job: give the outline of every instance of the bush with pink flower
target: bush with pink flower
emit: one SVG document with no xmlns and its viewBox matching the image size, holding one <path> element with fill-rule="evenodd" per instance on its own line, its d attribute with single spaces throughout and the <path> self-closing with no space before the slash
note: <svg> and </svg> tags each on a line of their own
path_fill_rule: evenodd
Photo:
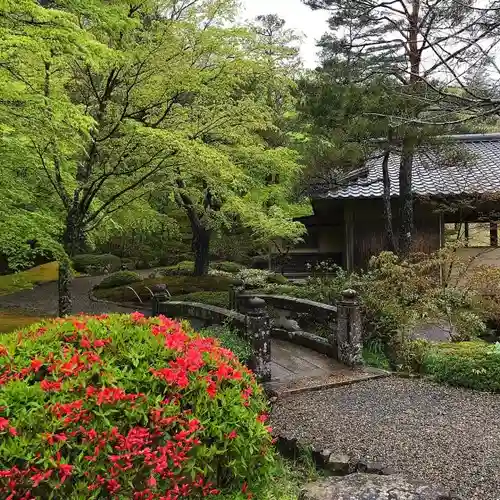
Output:
<svg viewBox="0 0 500 500">
<path fill-rule="evenodd" d="M 167 500 L 224 496 L 229 494 L 251 496 L 252 490 L 267 479 L 273 468 L 274 456 L 263 394 L 252 373 L 214 339 L 202 337 L 174 321 L 162 316 L 148 319 L 138 312 L 131 315 L 83 316 L 55 320 L 3 337 L 0 347 L 0 499 L 83 498 L 158 499 Z"/>
</svg>

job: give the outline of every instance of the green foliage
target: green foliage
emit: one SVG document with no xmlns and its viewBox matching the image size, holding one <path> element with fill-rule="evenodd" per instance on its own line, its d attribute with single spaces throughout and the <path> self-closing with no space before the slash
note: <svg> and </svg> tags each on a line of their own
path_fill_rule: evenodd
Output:
<svg viewBox="0 0 500 500">
<path fill-rule="evenodd" d="M 208 291 L 201 291 L 183 295 L 175 296 L 170 299 L 175 301 L 192 302 L 196 302 L 215 306 L 227 309 L 229 304 L 229 295 L 227 291 L 220 291 L 216 292 Z"/>
<path fill-rule="evenodd" d="M 436 381 L 462 387 L 491 392 L 500 392 L 500 351 L 499 344 L 489 344 L 479 341 L 435 345 L 428 351 L 423 364 L 423 372 L 433 377 Z"/>
<path fill-rule="evenodd" d="M 121 266 L 121 262 L 120 258 L 111 254 L 95 255 L 97 254 L 82 254 L 72 257 L 73 265 L 76 271 L 88 274 L 97 275 L 111 273 L 119 270 Z"/>
<path fill-rule="evenodd" d="M 235 273 L 235 278 L 239 281 L 244 283 L 247 288 L 252 288 L 252 289 L 265 287 L 270 284 L 284 284 L 289 281 L 282 275 L 277 274 L 273 272 L 257 269 L 243 269 L 236 274 Z"/>
<path fill-rule="evenodd" d="M 159 270 L 159 273 L 164 276 L 188 276 L 193 275 L 194 271 L 194 261 L 182 261 L 177 264 L 163 268 L 163 269 Z"/>
<path fill-rule="evenodd" d="M 221 261 L 219 262 L 214 262 L 210 264 L 211 269 L 219 270 L 230 273 L 234 274 L 237 273 L 243 269 L 244 267 L 243 265 L 236 262 L 228 261 Z"/>
<path fill-rule="evenodd" d="M 242 363 L 246 364 L 250 361 L 253 352 L 250 343 L 244 339 L 236 332 L 228 326 L 215 326 L 204 329 L 200 333 L 201 335 L 218 339 L 221 344 L 222 345 L 234 353 Z"/>
<path fill-rule="evenodd" d="M 98 289 L 103 289 L 112 288 L 139 282 L 142 281 L 142 277 L 138 274 L 132 271 L 118 271 L 104 278 L 96 287 Z"/>
<path fill-rule="evenodd" d="M 213 292 L 228 292 L 231 284 L 235 283 L 234 279 L 223 276 L 206 276 L 202 277 L 186 276 L 168 276 L 166 277 L 152 278 L 146 279 L 138 283 L 133 284 L 133 288 L 143 302 L 148 303 L 151 299 L 151 294 L 149 290 L 153 285 L 162 283 L 167 285 L 169 291 L 172 296 L 179 296 L 206 291 Z M 96 297 L 107 300 L 119 302 L 139 302 L 134 292 L 125 286 L 108 289 L 99 289 L 95 291 Z"/>
<path fill-rule="evenodd" d="M 0 392 L 0 457 L 3 473 L 0 483 L 0 491 L 23 496 L 28 493 L 37 498 L 49 498 L 54 492 L 68 499 L 97 498 L 112 495 L 128 498 L 148 488 L 152 494 L 173 495 L 179 485 L 189 498 L 223 494 L 237 496 L 245 482 L 249 492 L 268 480 L 274 465 L 272 438 L 265 423 L 267 407 L 263 392 L 250 371 L 245 368 L 229 350 L 222 348 L 218 342 L 183 329 L 180 324 L 165 317 L 147 319 L 138 313 L 125 316 L 73 317 L 55 320 L 3 338 L 0 353 L 4 367 Z"/>
</svg>

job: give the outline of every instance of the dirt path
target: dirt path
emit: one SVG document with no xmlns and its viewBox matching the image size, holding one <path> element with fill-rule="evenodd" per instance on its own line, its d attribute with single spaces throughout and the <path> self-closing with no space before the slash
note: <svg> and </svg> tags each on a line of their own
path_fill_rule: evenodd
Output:
<svg viewBox="0 0 500 500">
<path fill-rule="evenodd" d="M 306 393 L 279 399 L 273 409 L 272 426 L 279 434 L 312 444 L 339 454 L 348 454 L 353 458 L 379 462 L 411 478 L 439 484 L 449 488 L 463 500 L 500 500 L 500 396 L 438 385 L 421 380 L 409 380 L 391 377 L 312 393 Z"/>
<path fill-rule="evenodd" d="M 57 315 L 58 302 L 58 291 L 56 282 L 51 282 L 37 286 L 31 290 L 25 290 L 8 295 L 0 296 L 0 310 L 14 311 L 19 310 L 43 316 L 53 316 Z M 103 275 L 98 277 L 86 277 L 76 278 L 73 282 L 72 288 L 73 298 L 73 313 L 83 312 L 88 314 L 113 313 L 130 313 L 131 309 L 90 300 L 89 293 L 93 286 L 100 282 L 103 278 Z M 149 310 L 149 304 L 145 304 L 145 308 Z M 142 272 L 147 276 L 148 271 Z"/>
</svg>

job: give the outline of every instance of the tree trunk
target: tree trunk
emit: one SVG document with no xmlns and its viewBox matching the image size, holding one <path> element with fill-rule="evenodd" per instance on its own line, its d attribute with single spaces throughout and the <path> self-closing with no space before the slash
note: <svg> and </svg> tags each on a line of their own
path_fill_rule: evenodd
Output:
<svg viewBox="0 0 500 500">
<path fill-rule="evenodd" d="M 85 232 L 80 221 L 78 214 L 75 210 L 70 210 L 66 219 L 66 225 L 63 237 L 64 248 L 66 252 L 66 256 L 59 261 L 58 288 L 58 313 L 61 318 L 72 313 L 72 297 L 71 288 L 73 277 L 71 266 L 71 257 L 86 250 Z"/>
<path fill-rule="evenodd" d="M 413 203 L 412 180 L 412 171 L 414 152 L 410 140 L 404 139 L 402 151 L 399 176 L 400 202 L 400 221 L 399 250 L 401 255 L 405 257 L 410 253 L 412 241 L 413 229 Z"/>
<path fill-rule="evenodd" d="M 192 227 L 193 235 L 192 245 L 195 256 L 195 261 L 194 276 L 204 276 L 208 275 L 210 258 L 209 257 L 209 251 L 211 235 L 211 230 L 208 230 L 199 225 Z"/>
<path fill-rule="evenodd" d="M 69 258 L 65 257 L 59 261 L 58 286 L 58 316 L 63 317 L 71 314 L 72 310 L 72 296 L 71 292 L 72 276 L 71 266 Z"/>
</svg>

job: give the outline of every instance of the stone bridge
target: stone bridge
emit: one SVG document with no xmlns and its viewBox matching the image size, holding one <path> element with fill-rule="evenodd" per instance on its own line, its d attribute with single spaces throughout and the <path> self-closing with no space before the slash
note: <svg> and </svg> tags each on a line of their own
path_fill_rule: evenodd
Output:
<svg viewBox="0 0 500 500">
<path fill-rule="evenodd" d="M 199 303 L 170 301 L 162 289 L 154 291 L 153 315 L 163 314 L 169 317 L 189 320 L 196 329 L 216 325 L 228 325 L 251 343 L 253 354 L 249 366 L 270 392 L 299 392 L 327 386 L 343 385 L 350 382 L 381 376 L 380 371 L 364 368 L 362 360 L 362 331 L 360 309 L 356 292 L 346 289 L 341 300 L 335 306 L 307 300 L 275 295 L 258 294 L 240 289 L 232 289 L 230 296 L 230 308 L 226 309 Z M 295 318 L 297 314 L 306 315 L 322 322 L 327 330 L 322 336 L 302 330 Z"/>
</svg>

